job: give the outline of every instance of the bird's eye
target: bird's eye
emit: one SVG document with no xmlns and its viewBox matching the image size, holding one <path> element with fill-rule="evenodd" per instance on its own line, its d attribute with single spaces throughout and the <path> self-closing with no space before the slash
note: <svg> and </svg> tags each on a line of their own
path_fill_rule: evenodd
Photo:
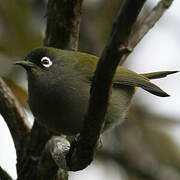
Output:
<svg viewBox="0 0 180 180">
<path fill-rule="evenodd" d="M 51 62 L 50 58 L 46 57 L 42 57 L 41 62 L 44 67 L 50 67 L 52 64 L 52 60 Z"/>
</svg>

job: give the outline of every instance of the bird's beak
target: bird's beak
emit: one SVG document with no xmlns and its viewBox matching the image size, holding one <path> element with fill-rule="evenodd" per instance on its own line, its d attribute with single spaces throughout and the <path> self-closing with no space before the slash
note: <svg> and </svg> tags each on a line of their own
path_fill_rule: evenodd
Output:
<svg viewBox="0 0 180 180">
<path fill-rule="evenodd" d="M 30 69 L 35 66 L 34 65 L 34 64 L 28 61 L 17 61 L 13 64 L 18 65 L 19 65 L 25 68 L 26 69 Z"/>
</svg>

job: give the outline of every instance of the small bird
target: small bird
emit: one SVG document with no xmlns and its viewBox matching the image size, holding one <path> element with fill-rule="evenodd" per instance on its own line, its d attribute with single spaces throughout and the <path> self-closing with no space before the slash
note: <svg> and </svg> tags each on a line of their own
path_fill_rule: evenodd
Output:
<svg viewBox="0 0 180 180">
<path fill-rule="evenodd" d="M 28 92 L 29 96 L 28 101 L 31 110 L 35 118 L 45 127 L 54 132 L 67 135 L 74 135 L 80 132 L 82 128 L 84 119 L 87 111 L 90 94 L 90 88 L 93 75 L 99 58 L 93 55 L 85 53 L 59 49 L 48 47 L 41 47 L 33 50 L 29 53 L 27 55 L 23 61 L 17 61 L 16 64 L 24 67 L 27 72 L 28 86 Z M 108 111 L 105 118 L 105 123 L 103 132 L 119 124 L 124 120 L 129 108 L 133 96 L 137 87 L 140 87 L 154 95 L 164 97 L 170 96 L 154 84 L 149 81 L 149 79 L 153 79 L 165 77 L 166 75 L 175 73 L 178 71 L 165 71 L 142 74 L 138 74 L 122 66 L 119 66 L 113 80 L 112 93 Z"/>
</svg>

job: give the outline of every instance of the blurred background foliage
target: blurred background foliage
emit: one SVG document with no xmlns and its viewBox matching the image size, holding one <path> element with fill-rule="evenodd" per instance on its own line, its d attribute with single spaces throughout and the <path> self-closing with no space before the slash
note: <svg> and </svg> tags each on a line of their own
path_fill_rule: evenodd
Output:
<svg viewBox="0 0 180 180">
<path fill-rule="evenodd" d="M 134 180 L 157 179 L 155 180 L 174 179 L 180 179 L 180 153 L 178 145 L 173 140 L 168 132 L 168 128 L 178 125 L 179 123 L 178 119 L 170 118 L 150 112 L 144 107 L 133 103 L 128 116 L 123 124 L 115 129 L 114 131 L 106 133 L 103 139 L 103 147 L 97 154 L 97 160 L 103 163 L 105 173 L 109 167 L 106 163 L 107 159 L 113 162 L 111 165 L 114 166 L 114 162 L 121 169 L 121 179 Z M 25 74 L 20 68 L 16 68 L 12 66 L 7 66 L 11 68 L 4 68 L 14 60 L 22 59 L 27 52 L 36 47 L 42 45 L 45 29 L 46 6 L 47 0 L 9 0 L 3 1 L 0 1 L 0 74 L 6 81 L 24 108 L 28 110 L 27 99 L 27 94 L 25 80 Z M 79 50 L 93 54 L 100 55 L 109 36 L 115 15 L 121 4 L 121 0 L 101 0 L 97 1 L 85 0 L 82 12 L 82 19 L 80 33 Z M 141 18 L 151 7 L 149 3 L 141 14 Z M 72 174 L 71 179 L 80 179 L 81 175 L 80 172 L 78 178 Z M 111 173 L 110 173 L 108 178 L 115 179 Z M 86 172 L 88 175 L 88 167 Z"/>
</svg>

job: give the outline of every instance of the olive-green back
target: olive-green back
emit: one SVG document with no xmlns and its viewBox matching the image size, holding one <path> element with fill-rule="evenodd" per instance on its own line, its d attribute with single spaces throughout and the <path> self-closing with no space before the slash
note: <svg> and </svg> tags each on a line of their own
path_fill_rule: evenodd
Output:
<svg viewBox="0 0 180 180">
<path fill-rule="evenodd" d="M 166 71 L 156 72 L 144 74 L 138 74 L 122 66 L 119 66 L 116 71 L 115 78 L 114 76 L 113 83 L 117 86 L 123 84 L 123 85 L 140 87 L 149 92 L 155 95 L 164 97 L 169 96 L 167 93 L 162 90 L 157 86 L 149 81 L 149 79 L 152 79 L 161 78 L 173 73 L 178 72 L 176 71 Z M 68 63 L 81 74 L 89 80 L 91 80 L 94 72 L 96 68 L 97 63 L 99 59 L 97 56 L 91 55 L 86 53 L 70 51 L 62 50 L 57 50 L 56 54 L 57 53 Z"/>
</svg>

